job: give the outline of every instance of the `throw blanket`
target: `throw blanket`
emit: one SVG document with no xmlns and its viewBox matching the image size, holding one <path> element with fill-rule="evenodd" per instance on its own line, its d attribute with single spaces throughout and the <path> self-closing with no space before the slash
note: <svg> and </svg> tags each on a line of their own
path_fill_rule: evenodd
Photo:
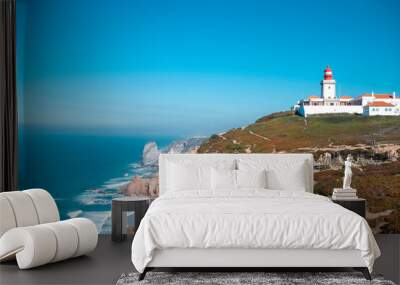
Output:
<svg viewBox="0 0 400 285">
<path fill-rule="evenodd" d="M 246 190 L 211 193 L 200 193 L 196 191 L 187 191 L 167 193 L 155 200 L 141 222 L 133 241 L 132 248 L 132 262 L 140 273 L 152 259 L 154 249 L 177 248 L 226 248 L 321 249 L 359 249 L 367 267 L 372 271 L 374 260 L 380 256 L 380 252 L 370 228 L 365 219 L 354 213 L 334 203 L 324 196 L 304 192 L 269 190 L 250 189 Z"/>
</svg>

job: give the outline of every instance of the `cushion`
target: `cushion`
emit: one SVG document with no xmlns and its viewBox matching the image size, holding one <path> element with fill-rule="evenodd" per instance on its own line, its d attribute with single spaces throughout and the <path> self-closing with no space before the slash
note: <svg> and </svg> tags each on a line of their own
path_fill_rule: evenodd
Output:
<svg viewBox="0 0 400 285">
<path fill-rule="evenodd" d="M 34 204 L 39 221 L 38 222 L 39 224 L 55 222 L 60 220 L 60 218 L 57 206 L 54 200 L 50 194 L 46 191 L 42 189 L 31 189 L 27 190 L 24 190 L 23 193 L 28 194 Z"/>
<path fill-rule="evenodd" d="M 212 174 L 211 178 L 212 184 L 212 188 L 214 191 L 223 190 L 221 189 L 228 190 L 235 190 L 236 188 L 236 170 L 226 169 L 220 169 L 212 168 L 211 172 Z"/>
<path fill-rule="evenodd" d="M 295 163 L 287 167 L 291 170 L 289 171 L 284 171 L 280 169 L 270 169 L 267 173 L 267 183 L 269 189 L 286 190 L 293 191 L 301 191 L 305 192 L 306 190 L 307 180 L 305 162 Z"/>
<path fill-rule="evenodd" d="M 25 193 L 21 191 L 13 191 L 9 192 L 4 192 L 0 195 L 7 200 L 12 209 L 14 214 L 17 227 L 30 226 L 35 225 L 39 223 L 37 212 L 33 201 L 30 196 Z"/>
<path fill-rule="evenodd" d="M 0 217 L 5 217 L 0 219 L 0 237 L 8 230 L 15 227 L 30 226 L 38 224 L 54 222 L 59 221 L 59 213 L 55 202 L 51 195 L 46 191 L 42 189 L 28 189 L 30 190 L 5 192 L 0 193 Z"/>
<path fill-rule="evenodd" d="M 243 188 L 267 188 L 267 172 L 264 168 L 263 170 L 237 170 L 236 173 L 237 187 L 238 189 Z"/>
<path fill-rule="evenodd" d="M 46 227 L 50 229 L 55 237 L 57 242 L 57 248 L 54 256 L 50 262 L 55 262 L 73 257 L 77 251 L 78 245 L 80 242 L 77 231 L 71 228 L 71 226 L 63 221 L 58 222 L 43 224 L 43 227 Z"/>
<path fill-rule="evenodd" d="M 20 269 L 27 269 L 62 260 L 82 255 L 94 250 L 98 241 L 98 236 L 96 227 L 92 221 L 84 218 L 77 218 L 69 220 L 31 226 L 14 228 L 7 231 L 0 239 L 0 261 L 16 258 L 18 265 Z"/>
<path fill-rule="evenodd" d="M 186 165 L 169 162 L 167 167 L 168 175 L 167 185 L 168 191 L 181 191 L 197 189 L 211 189 L 211 168 L 206 166 L 192 165 Z"/>
<path fill-rule="evenodd" d="M 12 207 L 8 199 L 6 198 L 2 195 L 0 195 L 0 237 L 6 232 L 11 229 L 16 227 L 16 221 Z"/>
<path fill-rule="evenodd" d="M 83 218 L 76 218 L 60 222 L 58 209 L 54 200 L 48 192 L 42 189 L 32 189 L 23 191 L 15 191 L 0 193 L 0 262 L 16 259 L 20 269 L 26 269 L 39 266 L 51 262 L 55 262 L 69 258 L 85 254 L 91 251 L 96 247 L 98 236 L 95 224 L 90 220 Z"/>
<path fill-rule="evenodd" d="M 160 177 L 159 182 L 160 180 L 160 196 L 170 191 L 177 191 L 171 187 L 175 187 L 174 176 L 174 169 L 170 172 L 172 164 L 180 165 L 186 168 L 200 167 L 204 167 L 222 169 L 236 169 L 236 160 L 228 155 L 220 155 L 216 156 L 216 158 L 214 154 L 161 154 L 160 157 L 159 171 Z M 212 191 L 211 186 L 211 171 L 208 175 L 209 180 L 206 186 L 208 191 Z M 205 190 L 203 189 L 189 189 L 192 190 Z"/>
<path fill-rule="evenodd" d="M 256 170 L 260 171 L 267 170 L 267 188 L 275 190 L 300 191 L 306 191 L 308 183 L 308 173 L 305 161 L 301 161 L 281 159 L 272 161 L 263 160 L 259 159 L 253 159 L 249 160 L 241 159 L 238 162 L 238 169 L 241 170 L 252 170 L 252 171 Z"/>
</svg>

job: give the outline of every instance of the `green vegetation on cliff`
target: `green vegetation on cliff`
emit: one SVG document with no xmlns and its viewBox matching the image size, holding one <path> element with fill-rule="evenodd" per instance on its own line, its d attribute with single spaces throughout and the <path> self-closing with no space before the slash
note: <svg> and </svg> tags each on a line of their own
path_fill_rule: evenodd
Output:
<svg viewBox="0 0 400 285">
<path fill-rule="evenodd" d="M 362 144 L 371 145 L 383 143 L 400 143 L 400 116 L 396 117 L 386 116 L 368 117 L 352 115 L 346 115 L 314 116 L 306 119 L 288 112 L 282 112 L 269 115 L 258 120 L 255 123 L 243 128 L 232 129 L 225 133 L 211 136 L 208 141 L 201 145 L 198 153 L 215 152 L 246 152 L 259 153 L 272 152 L 277 151 L 292 152 L 302 148 L 315 148 L 328 147 L 334 145 L 351 145 Z"/>
<path fill-rule="evenodd" d="M 343 159 L 350 153 L 355 158 L 354 177 L 352 186 L 358 190 L 358 195 L 368 200 L 367 219 L 375 233 L 400 233 L 400 117 L 367 117 L 352 115 L 328 115 L 310 117 L 306 119 L 288 112 L 281 112 L 265 116 L 249 126 L 230 130 L 224 133 L 213 135 L 199 147 L 198 153 L 245 153 L 296 152 L 309 152 L 313 154 L 318 166 L 315 171 L 314 178 L 314 193 L 330 196 L 334 187 L 341 187 L 343 174 Z"/>
<path fill-rule="evenodd" d="M 377 165 L 367 165 L 361 168 L 357 168 L 353 169 L 354 175 L 352 185 L 357 191 L 358 196 L 367 199 L 367 220 L 376 233 L 400 233 L 400 161 L 382 163 Z M 319 171 L 314 174 L 315 185 L 314 186 L 314 193 L 331 196 L 333 188 L 339 188 L 342 186 L 343 170 L 327 170 L 325 171 Z"/>
</svg>

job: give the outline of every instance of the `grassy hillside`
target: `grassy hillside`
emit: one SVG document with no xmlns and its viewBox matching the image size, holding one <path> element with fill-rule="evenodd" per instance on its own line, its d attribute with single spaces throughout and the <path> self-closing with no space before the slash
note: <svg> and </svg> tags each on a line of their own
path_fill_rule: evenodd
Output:
<svg viewBox="0 0 400 285">
<path fill-rule="evenodd" d="M 400 143 L 400 117 L 367 117 L 351 115 L 321 116 L 310 117 L 306 119 L 299 116 L 286 113 L 287 114 L 275 117 L 270 115 L 260 119 L 245 128 L 233 129 L 221 135 L 214 135 L 200 147 L 199 152 L 264 152 L 283 151 L 290 152 L 300 148 L 311 147 L 315 147 L 319 148 L 334 145 L 348 145 L 365 144 L 388 143 Z"/>
<path fill-rule="evenodd" d="M 358 196 L 368 199 L 368 221 L 375 232 L 392 233 L 400 233 L 400 117 L 367 117 L 352 115 L 314 116 L 306 119 L 287 112 L 282 112 L 269 115 L 259 119 L 255 123 L 243 128 L 232 129 L 224 133 L 213 135 L 199 147 L 198 153 L 246 153 L 295 152 L 313 152 L 316 161 L 328 153 L 331 158 L 329 164 L 315 170 L 315 182 L 314 191 L 319 194 L 330 196 L 334 187 L 341 187 L 343 174 L 342 163 L 349 152 L 355 157 L 357 163 L 354 172 L 353 186 L 358 190 Z"/>
</svg>

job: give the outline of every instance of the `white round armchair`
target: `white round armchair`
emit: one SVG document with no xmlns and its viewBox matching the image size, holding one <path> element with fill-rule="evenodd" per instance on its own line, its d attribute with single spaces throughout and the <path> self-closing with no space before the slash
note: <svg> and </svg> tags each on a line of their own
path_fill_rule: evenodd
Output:
<svg viewBox="0 0 400 285">
<path fill-rule="evenodd" d="M 31 190 L 7 192 L 0 193 L 0 262 L 16 258 L 18 265 L 20 269 L 26 269 L 83 255 L 95 249 L 98 239 L 98 235 L 96 227 L 91 220 L 84 218 L 76 218 L 63 221 L 58 221 L 60 220 L 58 209 L 54 200 L 48 192 L 42 189 L 29 189 Z"/>
</svg>

